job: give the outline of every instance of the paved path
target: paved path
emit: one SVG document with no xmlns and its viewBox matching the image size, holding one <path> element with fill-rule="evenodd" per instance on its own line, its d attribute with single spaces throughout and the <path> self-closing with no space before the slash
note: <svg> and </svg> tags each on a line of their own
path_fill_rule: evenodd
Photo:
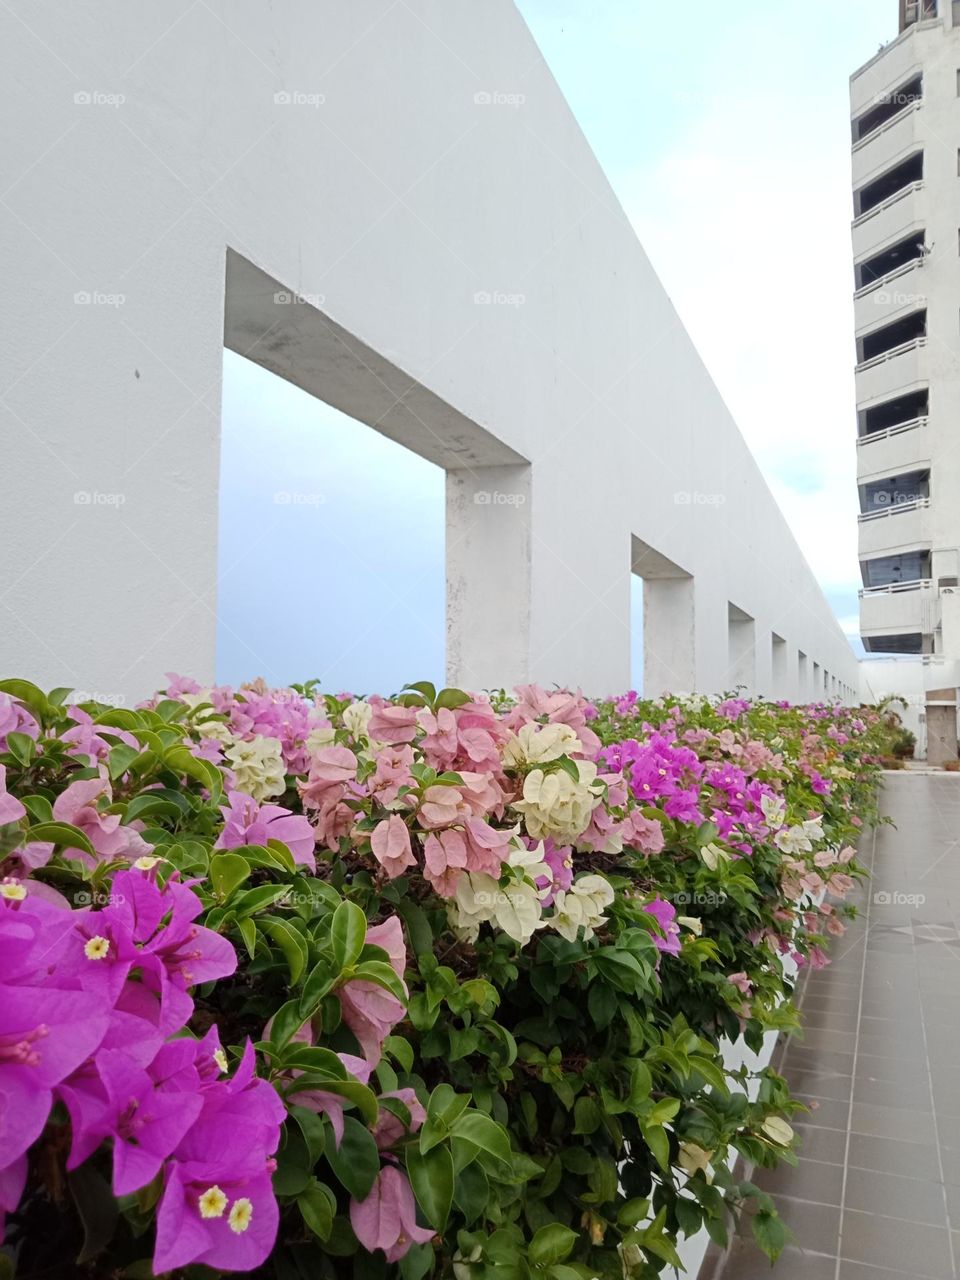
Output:
<svg viewBox="0 0 960 1280">
<path fill-rule="evenodd" d="M 798 1166 L 758 1172 L 756 1181 L 776 1197 L 781 1214 L 803 1247 L 787 1249 L 773 1270 L 752 1243 L 737 1242 L 721 1273 L 724 1280 L 892 1280 L 896 1277 L 938 1280 L 960 1277 L 960 808 L 960 777 L 954 775 L 886 774 L 884 806 L 897 827 L 883 826 L 866 839 L 860 856 L 872 870 L 872 880 L 858 894 L 862 916 L 833 947 L 834 964 L 810 976 L 802 1001 L 806 1034 L 788 1045 L 781 1069 L 813 1112 L 795 1122 L 803 1143 Z"/>
</svg>

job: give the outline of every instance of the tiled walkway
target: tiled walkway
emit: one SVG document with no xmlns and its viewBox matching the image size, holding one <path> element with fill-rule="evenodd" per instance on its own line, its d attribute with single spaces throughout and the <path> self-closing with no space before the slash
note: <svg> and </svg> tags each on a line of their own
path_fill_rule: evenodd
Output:
<svg viewBox="0 0 960 1280">
<path fill-rule="evenodd" d="M 802 1001 L 806 1033 L 789 1044 L 781 1069 L 812 1112 L 795 1122 L 803 1143 L 798 1166 L 758 1172 L 756 1181 L 776 1197 L 781 1215 L 796 1235 L 798 1246 L 786 1250 L 773 1270 L 751 1242 L 737 1241 L 722 1271 L 723 1280 L 880 1280 L 960 1277 L 960 800 L 960 775 L 886 774 L 884 804 L 897 829 L 886 825 L 864 840 L 861 857 L 872 869 L 872 880 L 859 893 L 860 918 L 833 948 L 834 964 L 810 977 Z"/>
</svg>

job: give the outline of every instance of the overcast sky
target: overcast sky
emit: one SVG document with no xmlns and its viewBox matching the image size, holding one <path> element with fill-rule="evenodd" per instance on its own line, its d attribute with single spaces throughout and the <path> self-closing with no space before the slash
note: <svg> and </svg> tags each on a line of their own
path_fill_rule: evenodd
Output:
<svg viewBox="0 0 960 1280">
<path fill-rule="evenodd" d="M 719 5 L 713 0 L 518 0 L 520 9 L 751 448 L 846 632 L 856 634 L 857 584 L 848 75 L 896 33 L 897 0 L 827 0 Z M 218 679 L 234 682 L 259 674 L 285 681 L 320 675 L 325 689 L 390 690 L 411 679 L 443 677 L 443 475 L 438 469 L 236 356 L 225 354 L 222 462 Z"/>
</svg>

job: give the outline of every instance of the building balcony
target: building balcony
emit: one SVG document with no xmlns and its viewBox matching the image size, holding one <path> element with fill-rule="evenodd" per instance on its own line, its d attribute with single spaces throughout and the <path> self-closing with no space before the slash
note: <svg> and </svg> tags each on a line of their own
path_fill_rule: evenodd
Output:
<svg viewBox="0 0 960 1280">
<path fill-rule="evenodd" d="M 860 589 L 860 629 L 862 637 L 885 636 L 902 632 L 931 635 L 939 622 L 939 603 L 937 589 L 930 579 L 895 583 L 882 587 Z"/>
<path fill-rule="evenodd" d="M 881 431 L 859 437 L 857 441 L 857 481 L 863 483 L 871 478 L 929 467 L 927 417 L 919 417 L 911 421 L 905 422 Z"/>
<path fill-rule="evenodd" d="M 924 221 L 925 187 L 921 179 L 908 184 L 853 220 L 851 227 L 854 259 L 858 261 L 868 256 L 879 247 L 906 235 L 913 228 L 922 226 Z"/>
<path fill-rule="evenodd" d="M 850 93 L 852 117 L 859 117 L 883 96 L 890 93 L 919 70 L 914 34 L 915 27 L 910 27 L 885 46 L 871 59 L 857 70 L 851 78 Z"/>
<path fill-rule="evenodd" d="M 922 99 L 910 104 L 895 116 L 853 146 L 852 167 L 854 188 L 859 188 L 905 157 L 918 143 L 920 136 L 920 124 L 922 109 Z"/>
<path fill-rule="evenodd" d="M 898 345 L 883 353 L 856 365 L 856 392 L 858 405 L 892 396 L 902 389 L 922 380 L 924 374 L 927 338 L 918 337 Z"/>
<path fill-rule="evenodd" d="M 854 293 L 855 332 L 859 335 L 890 319 L 895 319 L 902 312 L 926 302 L 926 277 L 924 273 L 925 258 L 920 256 L 905 263 L 878 279 L 868 283 Z"/>
<path fill-rule="evenodd" d="M 859 554 L 861 559 L 929 543 L 929 498 L 919 498 L 912 501 L 893 504 L 887 507 L 869 511 L 858 516 Z"/>
</svg>

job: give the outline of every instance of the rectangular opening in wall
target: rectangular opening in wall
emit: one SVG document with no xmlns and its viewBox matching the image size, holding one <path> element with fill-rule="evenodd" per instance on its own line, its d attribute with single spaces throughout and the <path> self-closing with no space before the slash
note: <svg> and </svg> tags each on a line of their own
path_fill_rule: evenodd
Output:
<svg viewBox="0 0 960 1280">
<path fill-rule="evenodd" d="M 771 673 L 772 677 L 771 694 L 773 698 L 787 698 L 790 693 L 787 665 L 787 644 L 785 639 L 775 632 L 771 632 Z"/>
<path fill-rule="evenodd" d="M 802 651 L 798 651 L 797 676 L 797 697 L 801 702 L 808 697 L 809 689 L 808 681 L 809 679 L 809 667 L 807 655 Z"/>
<path fill-rule="evenodd" d="M 686 570 L 641 538 L 631 536 L 631 663 L 635 688 L 648 697 L 657 697 L 666 692 L 680 694 L 694 691 L 696 683 L 694 579 Z M 638 624 L 642 631 L 642 641 L 638 636 Z M 638 670 L 642 662 L 642 676 Z"/>
<path fill-rule="evenodd" d="M 748 693 L 754 693 L 756 676 L 755 650 L 756 646 L 755 619 L 732 602 L 728 602 L 728 657 L 727 682 L 732 689 L 742 689 Z"/>
</svg>

